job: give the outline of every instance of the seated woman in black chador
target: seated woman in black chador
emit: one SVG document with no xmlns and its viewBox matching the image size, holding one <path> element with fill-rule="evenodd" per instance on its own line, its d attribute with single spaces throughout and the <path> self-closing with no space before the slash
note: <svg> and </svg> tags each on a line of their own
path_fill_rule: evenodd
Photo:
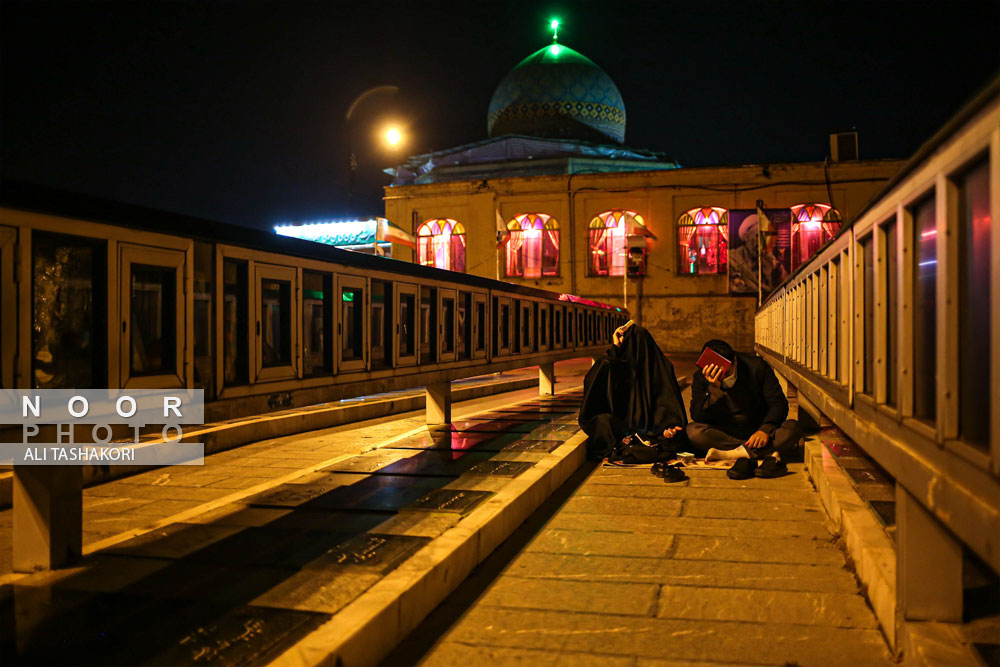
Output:
<svg viewBox="0 0 1000 667">
<path fill-rule="evenodd" d="M 682 438 L 687 419 L 679 386 L 671 363 L 662 352 L 651 335 L 646 329 L 631 320 L 614 332 L 613 344 L 587 373 L 584 382 L 584 394 L 578 422 L 589 438 L 588 453 L 592 458 L 604 458 L 618 445 L 636 435 L 651 444 L 668 445 L 679 432 Z"/>
</svg>

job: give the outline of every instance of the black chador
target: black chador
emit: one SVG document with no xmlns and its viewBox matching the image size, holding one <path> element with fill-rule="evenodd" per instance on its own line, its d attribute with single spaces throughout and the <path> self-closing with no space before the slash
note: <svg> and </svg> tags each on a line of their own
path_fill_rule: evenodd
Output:
<svg viewBox="0 0 1000 667">
<path fill-rule="evenodd" d="M 584 382 L 584 394 L 579 416 L 579 424 L 590 439 L 588 450 L 591 457 L 603 457 L 626 436 L 638 435 L 645 440 L 664 443 L 663 433 L 666 428 L 686 426 L 687 419 L 678 383 L 671 363 L 661 351 L 650 333 L 639 324 L 625 325 L 620 345 L 612 345 L 587 373 Z"/>
</svg>

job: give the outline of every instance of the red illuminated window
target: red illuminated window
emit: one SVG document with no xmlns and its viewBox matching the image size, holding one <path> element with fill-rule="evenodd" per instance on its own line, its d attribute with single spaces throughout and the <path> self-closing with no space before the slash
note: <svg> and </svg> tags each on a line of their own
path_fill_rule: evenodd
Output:
<svg viewBox="0 0 1000 667">
<path fill-rule="evenodd" d="M 838 211 L 827 204 L 815 203 L 811 204 L 801 204 L 790 207 L 792 212 L 791 248 L 792 252 L 792 270 L 810 258 L 821 246 L 838 232 L 841 226 L 841 217 Z"/>
<path fill-rule="evenodd" d="M 417 233 L 419 262 L 423 265 L 460 272 L 465 272 L 465 250 L 466 244 L 464 228 L 462 224 L 452 219 L 433 219 L 425 222 L 419 227 Z"/>
<path fill-rule="evenodd" d="M 678 222 L 678 234 L 680 249 L 680 274 L 688 275 L 727 274 L 728 257 L 729 225 L 728 210 L 720 207 L 700 207 L 688 211 L 681 216 Z"/>
<path fill-rule="evenodd" d="M 542 213 L 525 213 L 517 216 L 507 224 L 509 236 L 506 242 L 506 250 L 505 275 L 510 277 L 538 278 L 544 276 L 557 276 L 559 267 L 559 231 L 558 222 L 550 216 Z"/>
<path fill-rule="evenodd" d="M 633 236 L 651 236 L 647 231 L 642 217 L 634 211 L 618 209 L 604 212 L 593 218 L 589 226 L 589 247 L 590 251 L 589 276 L 623 276 L 626 270 L 628 250 L 628 237 Z M 645 272 L 644 267 L 636 272 L 641 275 Z"/>
</svg>

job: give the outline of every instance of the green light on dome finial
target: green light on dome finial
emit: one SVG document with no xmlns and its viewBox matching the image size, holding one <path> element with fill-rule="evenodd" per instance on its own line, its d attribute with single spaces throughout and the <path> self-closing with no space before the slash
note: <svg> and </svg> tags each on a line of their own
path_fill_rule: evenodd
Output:
<svg viewBox="0 0 1000 667">
<path fill-rule="evenodd" d="M 560 24 L 557 18 L 550 21 L 550 28 L 553 32 L 553 44 L 557 43 L 557 39 L 558 29 Z"/>
</svg>

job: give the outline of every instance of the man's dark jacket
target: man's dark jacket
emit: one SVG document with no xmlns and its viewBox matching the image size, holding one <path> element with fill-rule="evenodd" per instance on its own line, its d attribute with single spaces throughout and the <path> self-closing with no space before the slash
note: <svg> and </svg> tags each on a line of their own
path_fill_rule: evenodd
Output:
<svg viewBox="0 0 1000 667">
<path fill-rule="evenodd" d="M 762 358 L 752 354 L 736 353 L 737 359 L 736 382 L 731 389 L 716 389 L 708 383 L 701 370 L 696 371 L 692 380 L 692 394 L 690 412 L 692 421 L 708 424 L 737 437 L 746 438 L 759 429 L 770 436 L 786 420 L 788 412 L 788 402 L 772 369 Z"/>
</svg>

